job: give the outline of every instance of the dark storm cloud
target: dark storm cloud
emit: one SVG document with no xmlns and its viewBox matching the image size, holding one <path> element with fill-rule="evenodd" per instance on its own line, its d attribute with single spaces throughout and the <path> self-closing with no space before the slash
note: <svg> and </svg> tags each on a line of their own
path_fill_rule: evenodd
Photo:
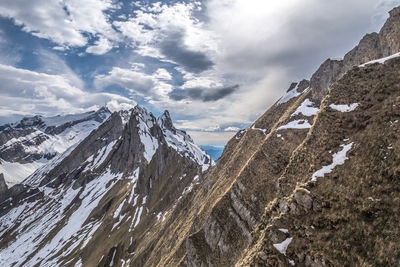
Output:
<svg viewBox="0 0 400 267">
<path fill-rule="evenodd" d="M 207 102 L 216 101 L 225 97 L 235 92 L 239 87 L 239 85 L 232 85 L 234 86 L 230 86 L 215 88 L 193 88 L 182 90 L 176 90 L 169 95 L 171 99 L 178 101 L 181 100 L 185 99 L 200 100 L 204 102 Z"/>
<path fill-rule="evenodd" d="M 186 71 L 196 73 L 201 73 L 201 72 L 211 68 L 214 64 L 204 53 L 197 51 L 190 50 L 189 48 L 184 45 L 184 37 L 182 32 L 174 31 L 167 36 L 160 44 L 160 49 L 163 54 L 185 68 Z"/>
</svg>

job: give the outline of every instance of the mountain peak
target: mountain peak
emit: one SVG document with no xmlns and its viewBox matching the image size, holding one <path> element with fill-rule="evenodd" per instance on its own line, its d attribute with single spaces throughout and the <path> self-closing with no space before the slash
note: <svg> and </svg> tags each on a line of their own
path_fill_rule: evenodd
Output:
<svg viewBox="0 0 400 267">
<path fill-rule="evenodd" d="M 163 128 L 163 127 L 169 130 L 175 130 L 175 128 L 172 121 L 170 114 L 168 110 L 165 110 L 161 116 L 157 119 L 158 124 Z"/>
</svg>

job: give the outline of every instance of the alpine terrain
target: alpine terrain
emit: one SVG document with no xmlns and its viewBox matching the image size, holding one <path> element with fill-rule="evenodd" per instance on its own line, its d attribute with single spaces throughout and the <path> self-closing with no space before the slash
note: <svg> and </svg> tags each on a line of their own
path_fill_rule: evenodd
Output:
<svg viewBox="0 0 400 267">
<path fill-rule="evenodd" d="M 183 131 L 175 128 L 167 110 L 157 119 L 138 104 L 133 110 L 112 113 L 105 108 L 89 113 L 48 118 L 35 116 L 0 127 L 0 262 L 5 266 L 392 266 L 400 265 L 400 104 L 400 6 L 390 11 L 390 16 L 379 33 L 368 34 L 341 60 L 326 59 L 310 79 L 292 83 L 286 93 L 248 128 L 240 131 L 230 140 L 216 163 Z"/>
</svg>

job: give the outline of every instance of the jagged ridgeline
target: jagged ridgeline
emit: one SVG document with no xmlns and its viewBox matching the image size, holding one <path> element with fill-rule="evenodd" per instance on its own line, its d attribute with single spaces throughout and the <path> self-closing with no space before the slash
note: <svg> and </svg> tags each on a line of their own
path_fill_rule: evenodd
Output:
<svg viewBox="0 0 400 267">
<path fill-rule="evenodd" d="M 214 166 L 209 156 L 196 146 L 186 133 L 175 128 L 167 111 L 158 119 L 139 106 L 133 110 L 111 114 L 69 148 L 49 156 L 41 150 L 27 162 L 22 161 L 25 146 L 40 146 L 41 142 L 30 143 L 26 136 L 38 130 L 48 135 L 48 140 L 61 134 L 46 133 L 46 119 L 38 118 L 45 123 L 28 120 L 27 126 L 10 125 L 2 129 L 1 162 L 25 164 L 46 158 L 46 162 L 20 184 L 7 189 L 7 174 L 0 178 L 0 192 L 2 200 L 0 207 L 0 262 L 7 266 L 317 266 L 396 266 L 400 264 L 400 151 L 400 8 L 395 8 L 380 32 L 366 35 L 342 60 L 326 60 L 311 78 L 291 85 L 286 94 L 247 129 L 239 131 L 228 143 L 221 157 Z M 10 145 L 16 152 L 5 152 Z"/>
</svg>

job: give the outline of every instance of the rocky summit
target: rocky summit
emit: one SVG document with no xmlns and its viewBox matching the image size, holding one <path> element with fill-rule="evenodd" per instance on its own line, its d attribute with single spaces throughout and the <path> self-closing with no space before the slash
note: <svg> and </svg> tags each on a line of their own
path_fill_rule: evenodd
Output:
<svg viewBox="0 0 400 267">
<path fill-rule="evenodd" d="M 174 127 L 168 110 L 157 119 L 143 107 L 137 106 L 131 110 L 111 113 L 106 109 L 74 116 L 46 118 L 36 116 L 0 127 L 0 202 L 0 262 L 5 266 L 398 266 L 400 262 L 400 210 L 400 7 L 390 10 L 390 16 L 380 32 L 366 35 L 342 60 L 326 60 L 310 78 L 292 84 L 283 96 L 249 127 L 238 132 L 227 144 L 217 164 L 195 144 L 187 133 Z M 37 163 L 31 173 L 17 174 L 14 167 Z M 56 149 L 58 142 L 63 144 L 63 149 Z"/>
</svg>

